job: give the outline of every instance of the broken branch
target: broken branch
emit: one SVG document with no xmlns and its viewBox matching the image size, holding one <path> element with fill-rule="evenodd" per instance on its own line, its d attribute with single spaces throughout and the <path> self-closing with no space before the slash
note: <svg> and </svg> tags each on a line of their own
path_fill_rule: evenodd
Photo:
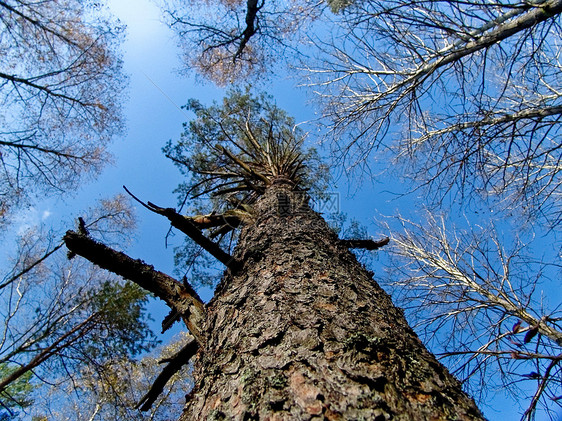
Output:
<svg viewBox="0 0 562 421">
<path fill-rule="evenodd" d="M 212 241 L 203 234 L 191 220 L 179 214 L 172 208 L 161 208 L 148 201 L 148 205 L 153 212 L 160 214 L 168 218 L 172 226 L 178 229 L 187 235 L 219 261 L 229 268 L 234 269 L 238 262 L 229 254 L 224 251 L 220 246 Z"/>
<path fill-rule="evenodd" d="M 191 339 L 180 351 L 170 358 L 160 361 L 169 363 L 166 366 L 159 375 L 158 375 L 150 389 L 137 404 L 136 409 L 140 408 L 141 411 L 148 411 L 161 393 L 163 392 L 165 386 L 173 375 L 177 373 L 195 354 L 198 348 L 195 340 Z"/>
<path fill-rule="evenodd" d="M 102 268 L 108 270 L 133 282 L 166 302 L 169 307 L 181 314 L 188 328 L 201 346 L 202 342 L 202 325 L 205 315 L 204 304 L 195 291 L 187 283 L 183 284 L 171 277 L 156 270 L 151 266 L 139 259 L 135 260 L 123 253 L 116 251 L 105 245 L 85 235 L 68 230 L 63 240 L 70 252 L 81 256 Z"/>
<path fill-rule="evenodd" d="M 369 239 L 345 239 L 339 240 L 340 244 L 348 248 L 359 248 L 369 250 L 375 250 L 384 246 L 388 244 L 390 240 L 387 236 L 384 239 L 376 241 Z"/>
<path fill-rule="evenodd" d="M 122 187 L 137 201 L 143 206 L 155 213 L 165 216 L 170 222 L 172 226 L 178 229 L 188 236 L 219 261 L 227 267 L 231 269 L 236 269 L 238 262 L 234 258 L 227 253 L 218 245 L 205 236 L 195 224 L 190 219 L 178 213 L 172 208 L 162 208 L 150 202 L 144 203 L 130 192 L 125 186 Z"/>
</svg>

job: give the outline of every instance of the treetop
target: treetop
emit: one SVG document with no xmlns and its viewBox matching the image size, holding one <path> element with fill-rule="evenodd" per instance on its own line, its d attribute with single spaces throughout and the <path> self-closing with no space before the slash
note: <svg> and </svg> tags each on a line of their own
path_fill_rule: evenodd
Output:
<svg viewBox="0 0 562 421">
<path fill-rule="evenodd" d="M 214 102 L 211 106 L 205 106 L 196 100 L 190 100 L 185 108 L 195 113 L 196 118 L 185 124 L 185 130 L 178 142 L 169 141 L 163 150 L 188 178 L 177 190 L 190 199 L 207 198 L 213 202 L 215 211 L 223 211 L 251 203 L 277 179 L 287 179 L 298 189 L 305 190 L 322 191 L 325 187 L 328 175 L 327 166 L 322 164 L 316 149 L 305 145 L 307 137 L 306 132 L 295 124 L 295 120 L 276 105 L 271 96 L 264 93 L 253 94 L 248 89 L 231 89 L 221 103 Z"/>
</svg>

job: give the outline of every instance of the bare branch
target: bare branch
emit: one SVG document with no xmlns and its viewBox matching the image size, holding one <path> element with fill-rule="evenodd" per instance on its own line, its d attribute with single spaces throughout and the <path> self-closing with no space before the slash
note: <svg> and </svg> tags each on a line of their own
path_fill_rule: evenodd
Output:
<svg viewBox="0 0 562 421">
<path fill-rule="evenodd" d="M 562 68 L 559 39 L 562 33 L 560 22 L 562 1 L 554 0 L 496 4 L 481 2 L 419 1 L 414 8 L 410 2 L 401 0 L 383 1 L 368 0 L 351 5 L 342 16 L 338 28 L 324 40 L 316 40 L 318 62 L 302 61 L 310 77 L 309 85 L 315 89 L 324 108 L 324 115 L 331 120 L 334 152 L 350 168 L 368 166 L 371 153 L 383 145 L 386 153 L 378 153 L 380 162 L 392 161 L 397 174 L 413 179 L 435 206 L 447 195 L 458 190 L 464 197 L 498 198 L 509 213 L 515 210 L 529 219 L 539 217 L 556 226 L 562 214 L 558 199 L 561 180 L 559 148 L 562 94 L 559 75 Z"/>
<path fill-rule="evenodd" d="M 426 338 L 444 351 L 439 355 L 448 359 L 456 374 L 463 377 L 465 381 L 479 379 L 480 394 L 493 382 L 500 382 L 504 388 L 516 394 L 514 382 L 541 380 L 534 396 L 531 400 L 525 416 L 534 413 L 538 401 L 546 401 L 546 395 L 556 389 L 557 380 L 549 376 L 550 370 L 559 363 L 562 349 L 562 329 L 558 322 L 559 308 L 548 311 L 535 295 L 543 295 L 537 289 L 549 268 L 548 264 L 525 256 L 526 244 L 519 244 L 507 252 L 502 246 L 500 239 L 492 229 L 470 233 L 449 229 L 443 219 L 428 214 L 427 222 L 419 225 L 401 218 L 403 233 L 393 235 L 391 252 L 398 259 L 392 273 L 394 278 L 400 273 L 403 279 L 393 280 L 394 286 L 402 286 L 403 300 L 419 322 L 417 326 Z M 498 370 L 498 380 L 493 379 L 490 370 Z"/>
<path fill-rule="evenodd" d="M 357 248 L 369 250 L 375 250 L 380 248 L 386 245 L 390 242 L 390 237 L 385 238 L 377 241 L 369 239 L 340 239 L 339 242 L 342 245 L 348 248 Z"/>
<path fill-rule="evenodd" d="M 259 10 L 264 6 L 266 0 L 262 0 L 261 5 L 258 6 L 258 0 L 247 0 L 247 8 L 246 15 L 245 19 L 246 27 L 242 33 L 240 43 L 238 48 L 235 54 L 234 53 L 233 61 L 235 61 L 241 56 L 243 51 L 251 37 L 257 33 L 258 29 L 258 20 L 257 18 Z"/>
<path fill-rule="evenodd" d="M 34 369 L 45 361 L 50 358 L 62 349 L 69 346 L 69 344 L 79 339 L 87 330 L 91 329 L 92 322 L 95 322 L 97 315 L 95 314 L 90 316 L 57 339 L 51 344 L 39 352 L 27 363 L 12 372 L 7 376 L 0 380 L 0 393 L 4 391 L 9 385 L 28 372 Z M 74 336 L 76 334 L 79 336 Z"/>
<path fill-rule="evenodd" d="M 149 391 L 141 398 L 136 407 L 141 409 L 141 411 L 148 411 L 152 406 L 156 400 L 162 393 L 166 384 L 169 382 L 170 378 L 180 370 L 194 356 L 198 349 L 197 342 L 193 339 L 191 339 L 173 356 L 159 362 L 166 362 L 168 363 L 155 380 Z"/>
<path fill-rule="evenodd" d="M 0 117 L 4 122 L 0 137 L 0 223 L 9 223 L 10 210 L 23 205 L 29 205 L 36 195 L 55 192 L 59 194 L 75 187 L 83 176 L 96 175 L 109 158 L 106 148 L 113 136 L 121 131 L 121 113 L 117 93 L 122 90 L 124 82 L 119 55 L 115 49 L 120 37 L 121 27 L 109 17 L 90 15 L 92 5 L 75 0 L 63 1 L 47 0 L 42 2 L 0 1 L 1 18 L 0 23 L 0 48 L 3 52 L 3 59 L 0 65 Z"/>
</svg>

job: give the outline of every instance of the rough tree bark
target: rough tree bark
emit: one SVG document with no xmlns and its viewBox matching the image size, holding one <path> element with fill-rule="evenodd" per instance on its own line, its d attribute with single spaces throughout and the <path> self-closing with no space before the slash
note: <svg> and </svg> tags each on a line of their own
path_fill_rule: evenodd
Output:
<svg viewBox="0 0 562 421">
<path fill-rule="evenodd" d="M 474 401 L 463 392 L 460 383 L 428 352 L 408 325 L 402 313 L 349 251 L 350 246 L 374 249 L 383 246 L 388 240 L 340 240 L 319 214 L 310 208 L 305 190 L 326 191 L 321 177 L 325 169 L 313 151 L 302 146 L 306 135 L 295 127 L 293 119 L 269 101 L 268 96 L 231 91 L 221 104 L 208 107 L 192 102 L 196 117 L 189 125 L 179 143 L 165 147 L 166 154 L 188 172 L 189 194 L 195 198 L 207 193 L 214 197 L 213 210 L 208 216 L 185 217 L 173 210 L 138 201 L 152 211 L 168 218 L 170 222 L 227 267 L 211 301 L 204 307 L 186 279 L 179 282 L 141 262 L 107 248 L 82 233 L 67 233 L 65 240 L 69 250 L 125 277 L 154 292 L 172 308 L 172 314 L 165 319 L 165 327 L 180 315 L 197 340 L 197 347 L 190 345 L 157 380 L 140 405 L 149 407 L 175 368 L 186 362 L 195 352 L 192 389 L 180 421 L 199 420 L 457 420 L 483 419 Z M 200 230 L 212 226 L 218 230 L 240 228 L 234 255 L 228 254 Z M 215 212 L 237 218 L 233 227 L 226 218 L 222 228 Z"/>
<path fill-rule="evenodd" d="M 473 401 L 462 391 L 460 383 L 428 352 L 407 323 L 402 313 L 337 237 L 320 215 L 310 209 L 306 195 L 293 190 L 291 182 L 276 179 L 255 205 L 256 220 L 242 229 L 235 256 L 242 266 L 227 271 L 206 311 L 206 320 L 203 326 L 204 343 L 195 358 L 194 377 L 195 387 L 188 396 L 188 402 L 180 421 L 221 419 L 300 420 L 324 419 L 331 420 L 455 420 L 484 419 Z"/>
</svg>

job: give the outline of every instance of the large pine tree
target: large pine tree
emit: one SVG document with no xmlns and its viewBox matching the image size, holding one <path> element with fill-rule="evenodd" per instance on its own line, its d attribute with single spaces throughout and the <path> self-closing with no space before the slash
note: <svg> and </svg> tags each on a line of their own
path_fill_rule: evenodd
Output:
<svg viewBox="0 0 562 421">
<path fill-rule="evenodd" d="M 163 323 L 165 327 L 181 316 L 195 338 L 165 368 L 172 371 L 190 358 L 194 360 L 194 385 L 181 420 L 244 419 L 281 420 L 297 419 L 360 420 L 409 420 L 416 419 L 449 420 L 483 419 L 472 399 L 463 392 L 460 384 L 425 348 L 397 308 L 350 251 L 350 247 L 376 248 L 385 243 L 368 240 L 341 240 L 310 204 L 310 197 L 322 189 L 322 168 L 313 151 L 304 149 L 304 134 L 294 127 L 294 121 L 265 96 L 255 97 L 246 92 L 234 91 L 221 103 L 206 108 L 194 100 L 189 106 L 196 115 L 179 142 L 169 144 L 164 151 L 184 170 L 188 178 L 180 190 L 194 198 L 210 195 L 210 199 L 199 203 L 209 205 L 209 213 L 186 217 L 169 208 L 161 208 L 149 203 L 144 206 L 167 217 L 173 226 L 182 231 L 227 267 L 211 301 L 204 305 L 186 280 L 179 282 L 92 240 L 84 233 L 68 232 L 65 239 L 70 250 L 135 281 L 166 301 L 173 310 Z M 164 374 L 142 402 L 148 406 L 165 382 Z M 221 239 L 236 244 L 232 255 L 221 247 Z"/>
</svg>

